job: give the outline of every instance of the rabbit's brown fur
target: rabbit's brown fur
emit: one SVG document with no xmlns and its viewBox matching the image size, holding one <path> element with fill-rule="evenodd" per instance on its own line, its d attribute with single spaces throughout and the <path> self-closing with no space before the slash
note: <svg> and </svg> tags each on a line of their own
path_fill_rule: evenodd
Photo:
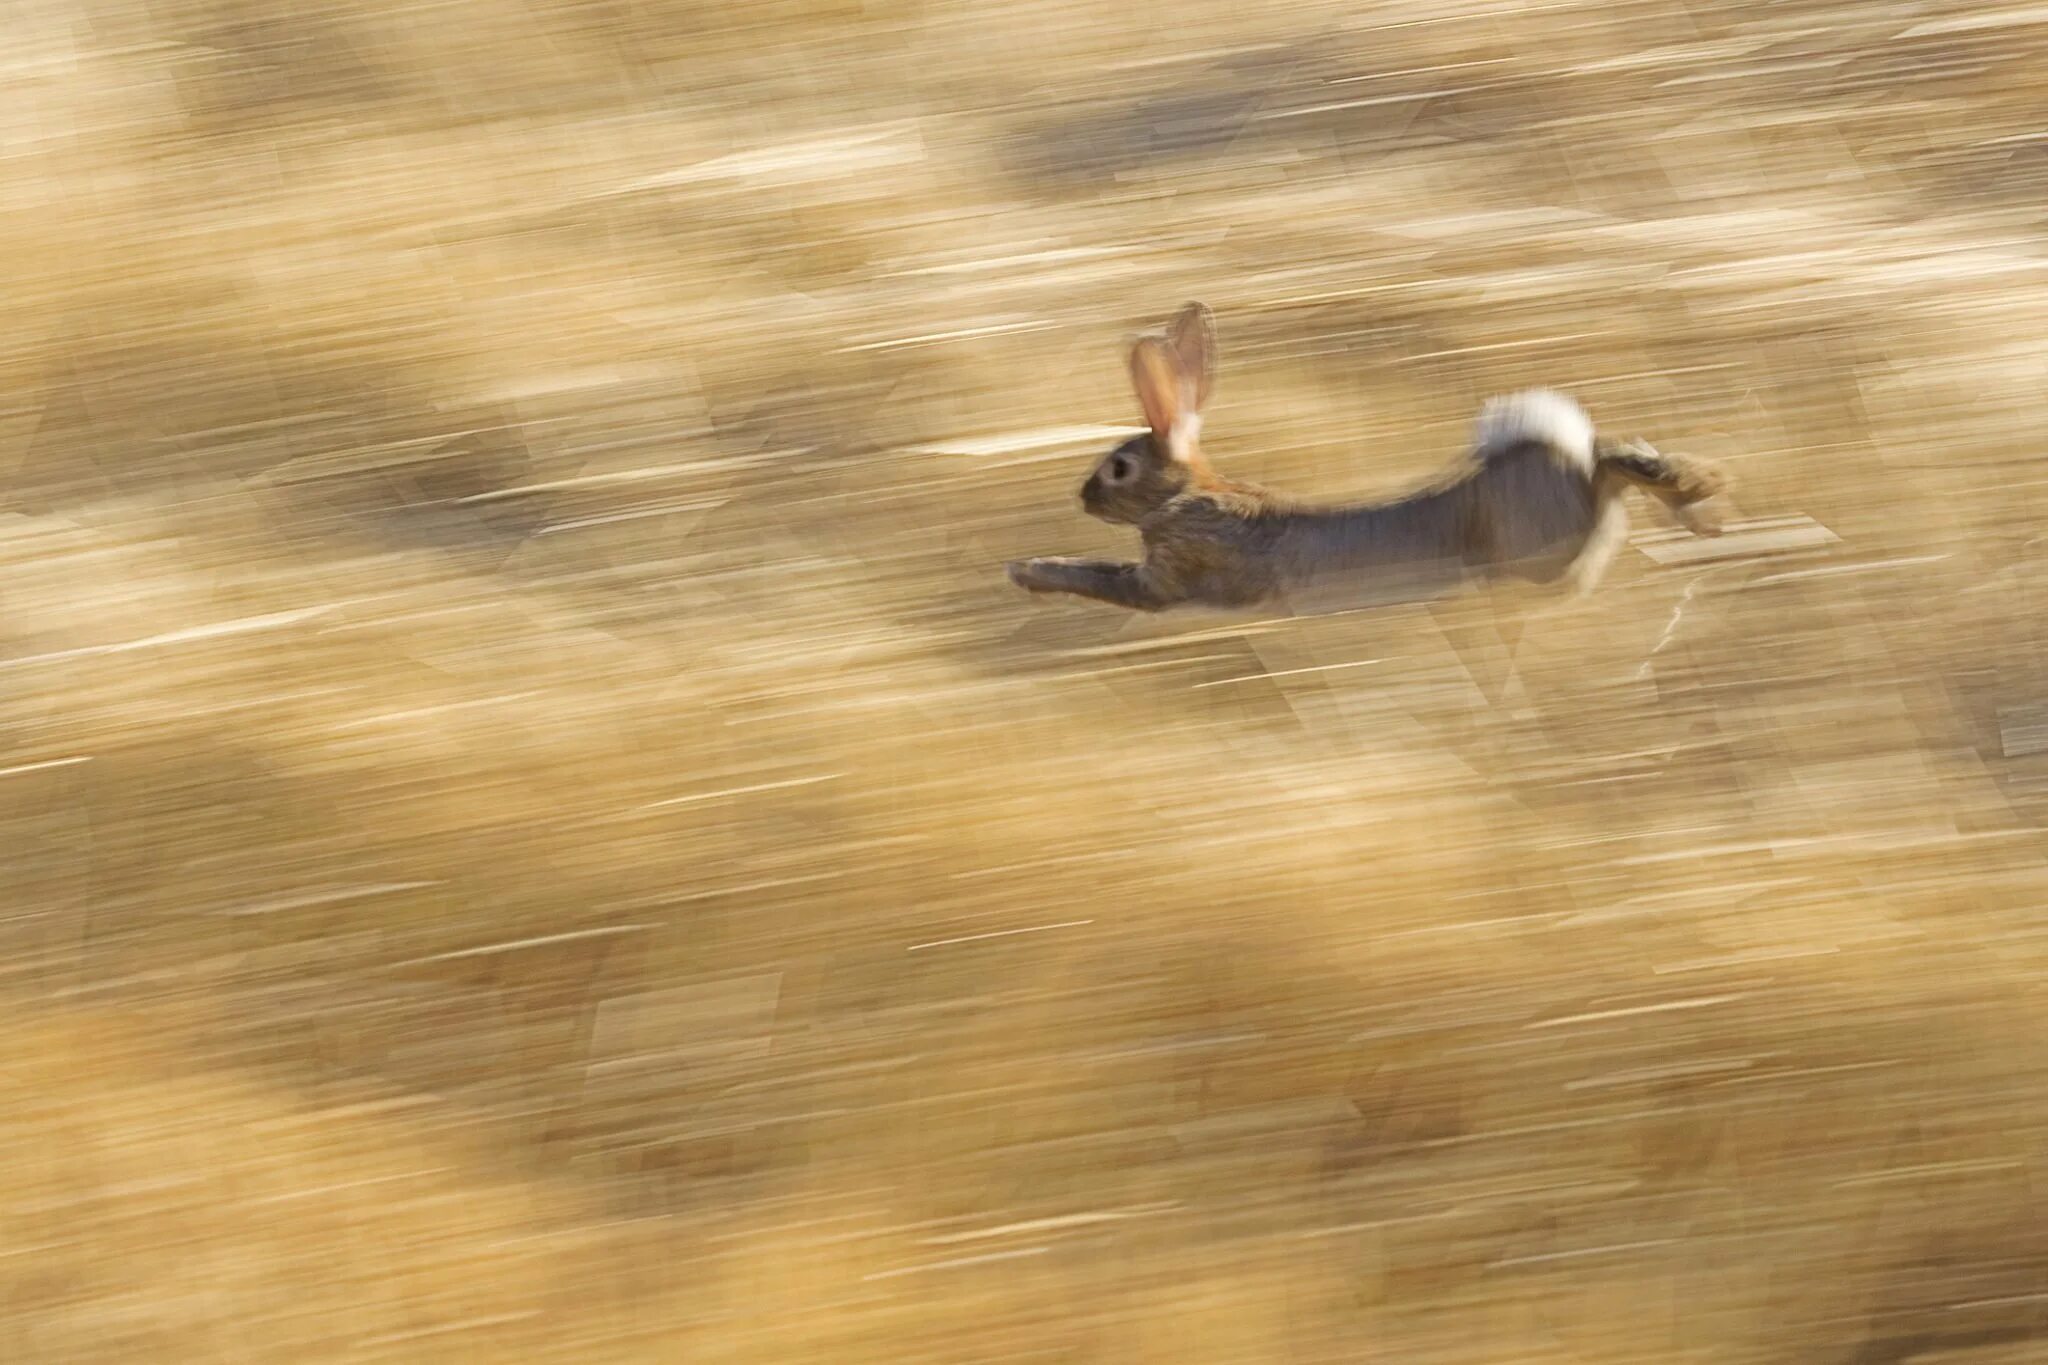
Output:
<svg viewBox="0 0 2048 1365">
<path fill-rule="evenodd" d="M 1600 439 L 1578 404 L 1554 392 L 1534 391 L 1491 401 L 1482 411 L 1473 448 L 1465 464 L 1432 486 L 1386 502 L 1333 506 L 1309 505 L 1217 474 L 1199 452 L 1200 411 L 1214 383 L 1214 327 L 1206 307 L 1189 303 L 1163 337 L 1145 337 L 1132 348 L 1130 373 L 1149 429 L 1104 456 L 1081 489 L 1083 509 L 1102 520 L 1138 526 L 1147 553 L 1140 563 L 1042 557 L 1008 565 L 1011 581 L 1033 592 L 1062 592 L 1152 612 L 1185 602 L 1235 608 L 1285 602 L 1315 588 L 1361 591 L 1379 600 L 1417 600 L 1435 596 L 1475 577 L 1511 576 L 1543 583 L 1565 578 L 1581 593 L 1592 590 L 1627 536 L 1625 489 L 1641 486 L 1697 533 L 1719 530 L 1700 505 L 1726 488 L 1720 468 L 1695 458 L 1662 454 L 1645 443 Z"/>
</svg>

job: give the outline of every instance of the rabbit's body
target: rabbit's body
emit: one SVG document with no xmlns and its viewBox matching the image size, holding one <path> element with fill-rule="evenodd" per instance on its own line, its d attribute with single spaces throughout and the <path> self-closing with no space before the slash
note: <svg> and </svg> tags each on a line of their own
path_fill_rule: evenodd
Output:
<svg viewBox="0 0 2048 1365">
<path fill-rule="evenodd" d="M 1138 525 L 1147 550 L 1142 564 L 1039 558 L 1010 566 L 1012 580 L 1031 590 L 1068 592 L 1147 611 L 1190 602 L 1233 608 L 1338 596 L 1382 602 L 1430 599 L 1478 577 L 1510 576 L 1541 583 L 1568 577 L 1581 593 L 1593 588 L 1627 535 L 1626 487 L 1642 486 L 1696 531 L 1713 532 L 1694 507 L 1724 486 L 1719 470 L 1698 460 L 1660 454 L 1644 444 L 1601 441 L 1581 407 L 1561 394 L 1538 390 L 1493 400 L 1482 409 L 1467 464 L 1432 486 L 1389 501 L 1348 505 L 1307 504 L 1216 475 L 1193 444 L 1211 379 L 1213 339 L 1206 310 L 1191 304 L 1164 343 L 1148 338 L 1133 351 L 1133 374 L 1151 431 L 1111 451 L 1083 487 L 1083 505 L 1093 516 Z"/>
</svg>

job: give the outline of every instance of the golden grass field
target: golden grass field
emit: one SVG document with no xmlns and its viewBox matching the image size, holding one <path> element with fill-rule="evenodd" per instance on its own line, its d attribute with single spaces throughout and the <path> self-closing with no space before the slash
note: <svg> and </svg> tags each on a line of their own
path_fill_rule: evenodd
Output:
<svg viewBox="0 0 2048 1365">
<path fill-rule="evenodd" d="M 0 82 L 0 743 L 0 1358 L 8 1361 L 1685 1362 L 2048 1362 L 2048 481 L 2039 434 L 2048 393 L 2048 11 L 1991 0 L 1275 0 L 443 0 L 11 0 Z M 1190 613 L 1147 618 L 1015 592 L 1004 559 L 1128 547 L 1073 500 L 1089 462 L 1134 415 L 1119 347 L 1193 296 L 1218 310 L 1224 364 L 1205 444 L 1229 472 L 1329 498 L 1400 489 L 1454 457 L 1481 397 L 1532 382 L 1570 388 L 1606 427 L 1728 462 L 1748 530 L 1673 553 L 1655 514 L 1591 602 L 1507 599 L 1289 621 Z"/>
</svg>

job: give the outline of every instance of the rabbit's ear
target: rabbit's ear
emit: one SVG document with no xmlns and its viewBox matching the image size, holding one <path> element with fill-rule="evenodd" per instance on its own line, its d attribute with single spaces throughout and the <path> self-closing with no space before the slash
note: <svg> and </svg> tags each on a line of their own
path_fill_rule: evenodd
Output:
<svg viewBox="0 0 2048 1365">
<path fill-rule="evenodd" d="M 1161 447 L 1171 451 L 1175 428 L 1181 424 L 1184 413 L 1184 394 L 1178 359 L 1172 347 L 1163 339 L 1147 335 L 1134 343 L 1130 357 L 1131 378 L 1147 424 Z"/>
<path fill-rule="evenodd" d="M 1213 387 L 1217 348 L 1213 315 L 1205 303 L 1189 302 L 1180 312 L 1169 329 L 1168 338 L 1176 356 L 1183 381 L 1188 388 L 1187 405 L 1192 413 L 1200 413 L 1205 406 Z"/>
</svg>

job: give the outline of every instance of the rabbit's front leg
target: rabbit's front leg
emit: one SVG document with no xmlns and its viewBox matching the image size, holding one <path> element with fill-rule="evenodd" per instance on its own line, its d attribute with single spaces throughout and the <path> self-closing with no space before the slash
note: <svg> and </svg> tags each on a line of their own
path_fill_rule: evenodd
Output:
<svg viewBox="0 0 2048 1365">
<path fill-rule="evenodd" d="M 1071 558 L 1036 558 L 1007 565 L 1009 580 L 1033 593 L 1064 592 L 1135 610 L 1159 611 L 1173 604 L 1179 597 L 1168 592 L 1145 564 Z"/>
</svg>

